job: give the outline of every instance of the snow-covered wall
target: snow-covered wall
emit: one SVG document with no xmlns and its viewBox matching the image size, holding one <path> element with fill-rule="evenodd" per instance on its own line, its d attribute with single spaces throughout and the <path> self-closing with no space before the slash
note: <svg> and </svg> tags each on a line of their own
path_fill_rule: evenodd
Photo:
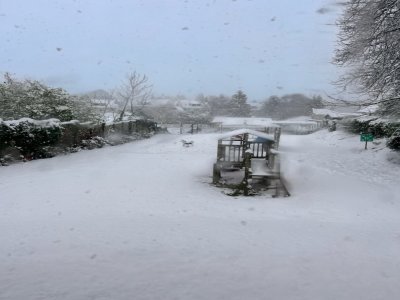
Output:
<svg viewBox="0 0 400 300">
<path fill-rule="evenodd" d="M 0 164 L 6 164 L 6 160 L 11 161 L 21 159 L 28 160 L 42 158 L 51 157 L 58 153 L 71 151 L 75 152 L 81 148 L 90 149 L 101 147 L 106 144 L 118 144 L 132 140 L 149 136 L 157 131 L 157 124 L 151 121 L 141 120 L 137 120 L 118 122 L 110 124 L 104 124 L 81 123 L 77 120 L 66 122 L 61 122 L 57 119 L 41 120 L 35 120 L 27 118 L 23 118 L 18 120 L 4 121 L 0 120 Z"/>
</svg>

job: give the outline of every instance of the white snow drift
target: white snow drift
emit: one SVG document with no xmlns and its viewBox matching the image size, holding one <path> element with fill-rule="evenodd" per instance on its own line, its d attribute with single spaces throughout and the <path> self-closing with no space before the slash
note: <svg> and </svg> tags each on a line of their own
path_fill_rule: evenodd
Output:
<svg viewBox="0 0 400 300">
<path fill-rule="evenodd" d="M 216 155 L 216 135 L 210 134 L 192 136 L 160 135 L 144 141 L 0 168 L 0 299 L 10 300 L 31 299 L 275 299 L 400 299 L 400 193 L 398 156 L 377 144 L 365 152 L 357 137 L 337 132 L 332 134 L 323 131 L 307 136 L 281 136 L 282 165 L 292 197 L 272 198 L 264 196 L 235 198 L 224 195 L 221 190 L 210 185 L 213 161 Z M 194 147 L 182 147 L 181 138 L 194 141 Z"/>
</svg>

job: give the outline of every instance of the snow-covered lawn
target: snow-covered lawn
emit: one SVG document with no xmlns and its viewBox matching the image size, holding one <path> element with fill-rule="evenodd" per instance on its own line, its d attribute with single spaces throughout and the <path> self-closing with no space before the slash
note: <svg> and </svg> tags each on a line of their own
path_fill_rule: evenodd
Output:
<svg viewBox="0 0 400 300">
<path fill-rule="evenodd" d="M 216 134 L 204 134 L 191 136 L 161 135 L 134 143 L 0 168 L 0 300 L 43 299 L 230 299 L 400 299 L 400 169 L 398 154 L 391 153 L 380 145 L 365 151 L 358 137 L 336 132 L 321 131 L 307 136 L 281 136 L 282 165 L 292 197 L 285 198 L 253 197 L 231 197 L 209 184 L 216 150 Z M 194 140 L 194 147 L 182 147 L 181 139 Z"/>
</svg>

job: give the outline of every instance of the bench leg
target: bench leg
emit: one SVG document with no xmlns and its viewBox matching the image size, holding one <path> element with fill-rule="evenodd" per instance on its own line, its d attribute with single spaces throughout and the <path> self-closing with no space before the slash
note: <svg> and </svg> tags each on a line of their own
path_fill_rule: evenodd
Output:
<svg viewBox="0 0 400 300">
<path fill-rule="evenodd" d="M 213 169 L 213 184 L 218 184 L 220 182 L 221 176 L 221 171 L 219 167 L 218 168 L 217 164 L 214 164 Z"/>
</svg>

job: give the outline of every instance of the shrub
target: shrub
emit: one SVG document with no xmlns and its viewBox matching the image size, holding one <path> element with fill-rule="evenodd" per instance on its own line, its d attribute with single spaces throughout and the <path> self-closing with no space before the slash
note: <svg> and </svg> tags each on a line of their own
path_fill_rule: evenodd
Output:
<svg viewBox="0 0 400 300">
<path fill-rule="evenodd" d="M 82 140 L 81 143 L 81 148 L 91 150 L 97 148 L 101 148 L 108 143 L 103 139 L 104 138 L 97 136 L 95 136 L 88 139 Z"/>
<path fill-rule="evenodd" d="M 387 142 L 387 146 L 391 149 L 396 150 L 400 150 L 400 128 L 393 132 L 393 133 L 390 138 L 389 138 Z"/>
<path fill-rule="evenodd" d="M 56 145 L 62 133 L 62 129 L 59 124 L 59 123 L 54 120 L 40 121 L 35 121 L 27 118 L 19 120 L 1 123 L 0 132 L 0 149 L 3 150 L 8 147 L 14 147 L 19 149 L 24 158 L 29 160 L 32 159 L 43 158 L 52 156 L 48 150 L 48 146 Z"/>
<path fill-rule="evenodd" d="M 0 154 L 5 149 L 12 146 L 13 129 L 0 120 Z"/>
<path fill-rule="evenodd" d="M 91 101 L 87 97 L 75 96 L 70 95 L 61 88 L 51 88 L 38 81 L 25 79 L 25 80 L 14 79 L 10 74 L 6 73 L 3 79 L 0 83 L 0 118 L 9 120 L 13 120 L 26 117 L 39 120 L 56 118 L 62 121 L 67 121 L 75 119 L 79 119 L 82 121 L 99 121 L 99 116 Z"/>
<path fill-rule="evenodd" d="M 391 149 L 399 151 L 400 149 L 400 136 L 396 136 L 389 138 L 389 139 L 387 143 L 387 146 Z"/>
<path fill-rule="evenodd" d="M 350 132 L 355 134 L 366 133 L 372 133 L 376 138 L 391 137 L 396 130 L 400 129 L 400 123 L 396 122 L 391 122 L 384 120 L 376 118 L 372 118 L 370 119 L 366 119 L 362 120 L 356 119 L 350 122 L 350 123 L 347 127 Z"/>
<path fill-rule="evenodd" d="M 52 119 L 39 121 L 27 118 L 24 118 L 19 120 L 7 121 L 0 120 L 0 165 L 6 165 L 16 160 L 28 160 L 52 157 L 58 153 L 75 152 L 85 149 L 91 149 L 100 148 L 107 144 L 114 145 L 131 141 L 150 136 L 157 131 L 157 124 L 153 122 L 149 121 L 122 122 L 114 124 L 101 124 L 81 123 L 78 121 L 72 121 L 61 123 L 56 119 Z M 107 140 L 102 137 L 106 136 Z"/>
</svg>

